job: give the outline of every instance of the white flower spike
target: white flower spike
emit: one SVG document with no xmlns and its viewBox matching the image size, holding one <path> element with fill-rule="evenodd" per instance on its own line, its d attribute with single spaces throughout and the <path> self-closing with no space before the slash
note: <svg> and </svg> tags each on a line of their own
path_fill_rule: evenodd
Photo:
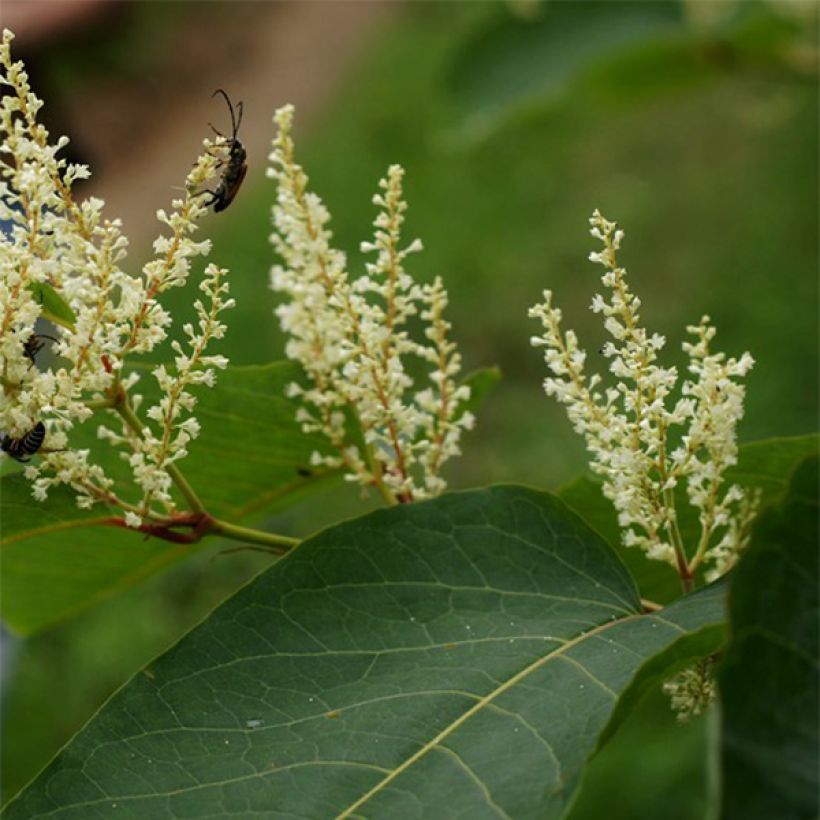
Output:
<svg viewBox="0 0 820 820">
<path fill-rule="evenodd" d="M 677 569 L 685 588 L 690 588 L 695 571 L 705 563 L 712 563 L 705 576 L 709 581 L 728 570 L 747 542 L 758 496 L 735 485 L 724 487 L 724 472 L 737 462 L 736 426 L 743 414 L 744 387 L 739 381 L 753 366 L 753 358 L 746 352 L 738 360 L 711 351 L 710 344 L 716 333 L 707 316 L 687 330 L 696 341 L 683 344 L 692 378 L 683 381 L 680 399 L 671 398 L 678 381 L 677 368 L 660 366 L 658 356 L 666 341 L 661 335 L 650 334 L 640 325 L 640 300 L 629 290 L 625 269 L 618 265 L 617 254 L 625 234 L 596 211 L 590 220 L 591 234 L 603 244 L 602 250 L 590 253 L 590 260 L 605 267 L 602 282 L 609 296 L 595 294 L 590 309 L 602 315 L 611 340 L 601 349 L 616 383 L 605 389 L 601 375 L 585 373 L 586 356 L 573 330 L 561 331 L 561 310 L 553 306 L 552 292 L 544 291 L 544 302 L 530 309 L 529 315 L 542 321 L 545 333 L 532 339 L 532 344 L 545 348 L 545 359 L 551 374 L 544 382 L 546 392 L 563 404 L 575 431 L 584 436 L 591 459 L 590 468 L 603 479 L 603 493 L 615 505 L 624 545 L 642 548 L 649 558 L 667 562 Z M 700 520 L 700 541 L 687 550 L 679 532 L 673 489 L 682 482 Z"/>
<path fill-rule="evenodd" d="M 440 279 L 421 287 L 404 270 L 405 259 L 422 248 L 419 239 L 402 246 L 401 228 L 407 206 L 402 197 L 403 168 L 392 165 L 372 201 L 380 210 L 374 222 L 375 239 L 361 244 L 362 252 L 376 255 L 356 280 L 349 277 L 345 255 L 331 246 L 330 216 L 319 198 L 307 190 L 308 178 L 296 162 L 292 137 L 293 107 L 277 110 L 274 120 L 278 128 L 268 173 L 278 184 L 278 199 L 273 211 L 274 232 L 270 238 L 283 263 L 272 268 L 271 287 L 287 298 L 276 310 L 282 329 L 288 334 L 287 356 L 301 363 L 310 385 L 292 385 L 288 394 L 301 400 L 298 418 L 305 432 L 322 432 L 333 448 L 333 455 L 313 454 L 314 465 L 345 469 L 349 480 L 379 489 L 390 503 L 410 501 L 437 495 L 447 487 L 440 470 L 446 461 L 458 453 L 461 432 L 473 426 L 473 416 L 463 410 L 470 388 L 457 383 L 462 361 L 454 343 L 448 340 L 449 324 L 443 317 L 448 297 Z M 429 387 L 417 390 L 405 364 L 413 357 L 429 365 Z M 426 325 L 424 343 L 412 339 L 407 322 L 417 315 Z M 360 435 L 351 441 L 351 426 L 357 427 Z"/>
</svg>

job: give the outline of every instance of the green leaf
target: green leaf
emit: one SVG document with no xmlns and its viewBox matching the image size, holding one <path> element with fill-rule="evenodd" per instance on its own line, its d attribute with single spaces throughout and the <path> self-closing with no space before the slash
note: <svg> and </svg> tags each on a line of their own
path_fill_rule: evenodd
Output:
<svg viewBox="0 0 820 820">
<path fill-rule="evenodd" d="M 19 471 L 0 478 L 0 507 L 3 523 L 1 543 L 3 592 L 0 608 L 4 622 L 18 633 L 31 633 L 126 588 L 186 557 L 201 545 L 177 545 L 102 524 L 118 512 L 99 505 L 87 512 L 77 509 L 73 492 L 65 487 L 51 489 L 47 502 L 40 503 L 31 498 L 31 487 Z M 284 388 L 299 372 L 289 362 L 228 369 L 219 376 L 215 389 L 200 391 L 195 413 L 202 426 L 201 436 L 191 444 L 189 456 L 179 464 L 211 514 L 233 522 L 276 509 L 293 500 L 298 493 L 319 485 L 317 473 L 304 474 L 312 451 L 323 446 L 323 440 L 304 434 L 294 420 L 295 406 L 284 397 Z M 93 447 L 108 472 L 121 481 L 128 470 L 113 450 L 95 438 L 99 417 L 95 417 L 72 433 L 72 445 Z M 140 389 L 150 402 L 153 378 L 148 375 Z M 118 428 L 117 418 L 110 416 L 105 423 Z"/>
<path fill-rule="evenodd" d="M 621 696 L 650 658 L 723 621 L 722 586 L 712 586 L 655 614 L 642 614 L 635 586 L 613 550 L 557 497 L 518 487 L 495 487 L 380 511 L 330 529 L 301 545 L 217 610 L 207 620 L 116 695 L 6 811 L 9 820 L 46 815 L 58 819 L 116 816 L 126 818 L 201 818 L 217 816 L 387 817 L 408 816 L 558 818 L 565 812 L 582 771 Z"/>
<path fill-rule="evenodd" d="M 790 475 L 797 463 L 809 453 L 816 452 L 818 448 L 818 439 L 816 435 L 769 439 L 744 445 L 740 449 L 737 465 L 726 472 L 727 486 L 732 483 L 762 490 L 762 505 L 773 502 L 786 491 Z M 584 475 L 559 490 L 560 497 L 610 542 L 614 546 L 620 544 L 620 531 L 612 504 L 602 495 L 599 480 Z M 665 603 L 675 599 L 680 593 L 680 585 L 674 569 L 661 562 L 647 560 L 641 550 L 620 548 L 621 555 L 635 578 L 642 594 L 649 599 Z M 695 544 L 699 533 L 696 511 L 690 507 L 683 486 L 676 491 L 676 503 L 684 544 Z"/>
<path fill-rule="evenodd" d="M 54 323 L 72 329 L 76 320 L 76 316 L 70 306 L 55 289 L 45 282 L 34 282 L 29 284 L 28 288 L 42 306 L 42 317 Z"/>
<path fill-rule="evenodd" d="M 689 666 L 695 661 L 708 657 L 725 643 L 725 625 L 722 620 L 717 618 L 710 625 L 698 631 L 682 637 L 672 645 L 655 655 L 642 666 L 628 688 L 624 690 L 610 721 L 601 737 L 601 745 L 607 742 L 637 705 L 652 689 L 660 689 L 661 685 L 675 674 Z M 685 597 L 674 605 L 681 611 L 688 607 L 698 609 L 703 605 L 701 596 L 709 600 L 722 602 L 725 595 L 725 580 L 721 579 L 703 591 Z"/>
<path fill-rule="evenodd" d="M 718 672 L 723 706 L 723 818 L 798 820 L 812 820 L 818 816 L 820 724 L 818 663 L 820 610 L 818 595 L 818 473 L 820 462 L 816 456 L 806 459 L 796 471 L 784 503 L 763 513 L 756 526 L 751 543 L 732 577 L 730 599 L 731 642 Z"/>
<path fill-rule="evenodd" d="M 680 723 L 671 709 L 669 697 L 658 687 L 651 690 L 616 734 L 587 766 L 577 799 L 567 816 L 568 820 L 601 820 L 607 818 L 627 818 L 633 820 L 713 820 L 719 801 L 716 788 L 715 765 L 719 709 L 710 709 L 702 717 L 687 723 Z"/>
</svg>

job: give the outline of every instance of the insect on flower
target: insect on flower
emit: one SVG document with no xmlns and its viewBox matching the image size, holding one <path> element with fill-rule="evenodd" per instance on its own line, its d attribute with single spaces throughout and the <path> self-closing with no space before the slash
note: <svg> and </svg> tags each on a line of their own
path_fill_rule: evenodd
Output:
<svg viewBox="0 0 820 820">
<path fill-rule="evenodd" d="M 40 334 L 32 333 L 24 344 L 24 354 L 30 361 L 29 367 L 36 365 L 36 357 L 39 352 L 45 345 L 45 339 L 55 342 L 60 341 L 56 338 L 46 334 Z"/>
<path fill-rule="evenodd" d="M 46 431 L 43 422 L 38 422 L 32 429 L 21 437 L 16 439 L 5 435 L 0 443 L 0 449 L 18 462 L 26 462 L 30 460 L 30 456 L 36 454 L 43 444 Z"/>
<path fill-rule="evenodd" d="M 229 156 L 222 164 L 224 168 L 220 182 L 215 191 L 208 190 L 202 192 L 210 194 L 211 198 L 206 205 L 214 205 L 214 211 L 219 212 L 227 208 L 235 197 L 243 181 L 247 171 L 246 150 L 243 144 L 236 136 L 241 123 L 243 111 L 243 103 L 239 101 L 236 112 L 226 92 L 222 89 L 217 89 L 212 96 L 220 94 L 224 97 L 230 112 L 232 127 L 232 136 L 228 139 L 229 147 Z M 222 133 L 209 123 L 214 132 L 219 136 L 225 138 Z"/>
</svg>

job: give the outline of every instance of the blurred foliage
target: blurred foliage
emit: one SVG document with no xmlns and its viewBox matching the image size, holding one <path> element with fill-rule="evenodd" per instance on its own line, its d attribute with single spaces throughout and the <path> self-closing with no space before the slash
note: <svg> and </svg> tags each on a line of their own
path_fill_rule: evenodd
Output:
<svg viewBox="0 0 820 820">
<path fill-rule="evenodd" d="M 337 240 L 355 266 L 363 263 L 357 248 L 376 212 L 369 200 L 386 165 L 397 160 L 407 167 L 408 236 L 422 236 L 427 250 L 411 263 L 412 272 L 424 279 L 443 274 L 451 293 L 451 315 L 468 367 L 500 364 L 506 380 L 482 414 L 476 436 L 467 439 L 460 474 L 472 484 L 512 478 L 546 486 L 575 475 L 584 464 L 582 444 L 571 435 L 560 408 L 548 402 L 538 387 L 545 369 L 527 341 L 533 330 L 525 311 L 549 285 L 589 351 L 597 350 L 605 336 L 586 306 L 601 283 L 586 257 L 593 245 L 585 221 L 595 206 L 624 225 L 627 237 L 623 254 L 649 326 L 667 335 L 669 357 L 681 365 L 684 327 L 708 311 L 719 328 L 718 344 L 734 355 L 748 348 L 759 361 L 750 378 L 748 412 L 740 433 L 745 440 L 812 430 L 817 423 L 817 99 L 815 78 L 768 59 L 727 64 L 703 56 L 711 81 L 683 90 L 670 69 L 668 93 L 638 104 L 635 98 L 601 100 L 590 79 L 557 105 L 553 95 L 504 119 L 486 138 L 458 143 L 452 137 L 453 90 L 451 79 L 464 56 L 464 43 L 505 17 L 494 5 L 427 5 L 408 9 L 397 27 L 384 33 L 350 76 L 314 130 L 301 141 L 300 158 L 332 213 Z M 214 222 L 215 257 L 234 268 L 242 324 L 255 329 L 254 335 L 235 333 L 225 341 L 231 355 L 241 361 L 261 361 L 283 344 L 270 315 L 274 294 L 263 295 L 272 254 L 267 242 L 272 185 L 249 182 L 228 220 Z M 663 78 L 654 72 L 647 79 L 658 88 Z"/>
<path fill-rule="evenodd" d="M 669 699 L 657 688 L 648 693 L 612 739 L 588 766 L 579 796 L 568 816 L 568 820 L 599 820 L 604 817 L 620 820 L 706 820 L 715 792 L 715 761 L 710 758 L 709 749 L 718 716 L 715 709 L 688 724 L 678 724 L 669 706 Z"/>
<path fill-rule="evenodd" d="M 748 412 L 740 431 L 744 440 L 812 431 L 817 421 L 818 94 L 813 44 L 817 41 L 816 4 L 723 3 L 649 3 L 547 3 L 530 19 L 513 19 L 510 6 L 495 4 L 408 3 L 376 34 L 309 133 L 297 135 L 301 161 L 333 214 L 338 242 L 360 266 L 359 242 L 367 236 L 376 211 L 369 200 L 387 164 L 400 161 L 407 169 L 407 237 L 422 236 L 426 251 L 411 262 L 411 271 L 426 281 L 440 273 L 451 291 L 451 317 L 468 369 L 499 364 L 505 378 L 483 406 L 477 431 L 465 438 L 465 457 L 455 469 L 456 486 L 512 479 L 549 487 L 574 477 L 584 466 L 583 447 L 558 408 L 539 389 L 546 368 L 527 340 L 535 330 L 525 311 L 550 286 L 593 361 L 604 331 L 586 308 L 600 283 L 586 256 L 593 246 L 585 221 L 595 206 L 623 225 L 627 234 L 623 255 L 649 327 L 667 335 L 669 355 L 680 364 L 684 326 L 709 312 L 719 329 L 717 344 L 734 355 L 749 348 L 758 362 L 749 380 Z M 253 569 L 254 555 L 222 559 L 220 574 L 189 565 L 22 647 L 17 672 L 2 705 L 5 797 L 14 792 L 130 673 L 176 638 Z M 224 350 L 237 364 L 265 362 L 282 354 L 282 339 L 271 317 L 275 297 L 267 289 L 272 184 L 262 178 L 263 156 L 250 157 L 250 175 L 231 210 L 213 219 L 214 261 L 231 267 L 237 304 Z M 660 784 L 690 777 L 703 724 L 669 739 L 656 699 L 620 730 L 624 748 L 600 756 L 578 807 L 579 816 L 654 818 L 669 811 Z M 126 31 L 127 50 L 108 37 L 63 51 L 52 72 L 111 71 L 110 54 L 120 54 L 141 73 L 139 38 L 152 39 L 173 4 L 137 4 L 144 22 Z M 353 492 L 330 495 L 320 510 L 325 521 L 358 510 Z M 605 6 L 620 9 L 635 31 L 600 24 Z M 692 7 L 721 9 L 714 22 L 692 20 Z M 544 55 L 542 36 L 567 45 L 560 54 Z M 648 750 L 627 773 L 622 769 L 635 745 Z M 172 14 L 195 15 L 199 9 L 176 3 Z M 314 515 L 320 508 L 310 504 L 293 515 Z"/>
<path fill-rule="evenodd" d="M 783 504 L 762 513 L 749 546 L 733 575 L 729 605 L 731 642 L 718 669 L 719 684 L 724 700 L 721 746 L 723 768 L 722 817 L 726 820 L 765 820 L 775 816 L 782 820 L 811 820 L 820 812 L 820 725 L 818 652 L 820 648 L 820 599 L 817 582 L 819 566 L 818 541 L 820 534 L 818 501 L 820 462 L 816 453 L 796 468 Z"/>
<path fill-rule="evenodd" d="M 637 62 L 643 70 L 649 66 L 644 57 L 669 48 L 670 43 L 685 39 L 687 34 L 682 3 L 617 3 L 593 0 L 584 4 L 583 14 L 571 3 L 540 4 L 528 17 L 515 17 L 499 7 L 494 18 L 465 41 L 448 73 L 448 91 L 453 103 L 449 112 L 461 139 L 468 141 L 483 137 L 502 123 L 512 112 L 532 106 L 538 109 L 563 98 L 586 76 L 593 74 L 597 92 L 621 86 L 621 94 L 645 94 L 653 86 L 651 73 L 639 82 L 623 83 L 622 72 L 613 69 L 614 60 L 631 58 L 630 66 Z M 690 82 L 700 74 L 677 72 Z M 668 70 L 662 84 L 668 92 L 670 79 Z"/>
</svg>

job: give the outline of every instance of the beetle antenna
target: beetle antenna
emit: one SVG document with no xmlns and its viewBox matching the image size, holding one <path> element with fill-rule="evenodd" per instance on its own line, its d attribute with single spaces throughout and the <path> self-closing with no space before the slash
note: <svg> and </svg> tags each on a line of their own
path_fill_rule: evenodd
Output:
<svg viewBox="0 0 820 820">
<path fill-rule="evenodd" d="M 218 94 L 222 95 L 228 105 L 231 119 L 234 138 L 236 134 L 238 126 L 237 125 L 233 106 L 227 94 L 222 88 L 216 89 L 212 95 L 212 97 Z"/>
</svg>

